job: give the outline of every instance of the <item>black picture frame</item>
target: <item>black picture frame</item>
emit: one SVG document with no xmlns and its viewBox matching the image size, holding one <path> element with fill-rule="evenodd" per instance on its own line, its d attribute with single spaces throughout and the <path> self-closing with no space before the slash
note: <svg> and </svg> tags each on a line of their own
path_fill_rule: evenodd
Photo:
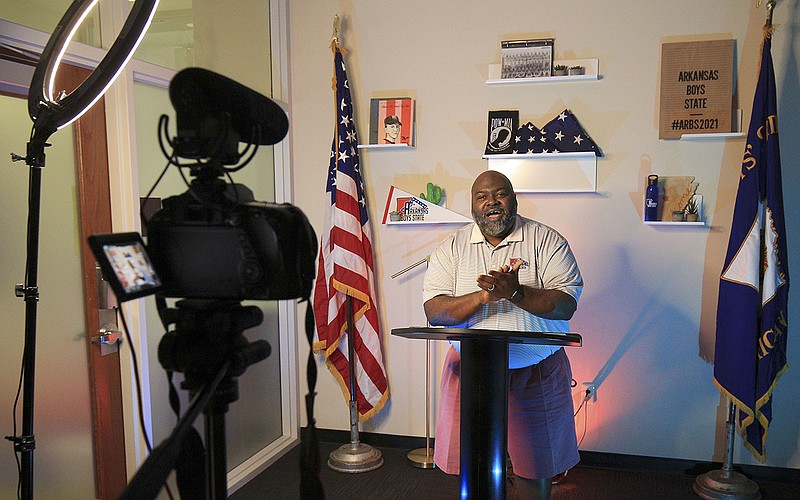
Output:
<svg viewBox="0 0 800 500">
<path fill-rule="evenodd" d="M 507 40 L 501 42 L 501 78 L 535 78 L 552 76 L 554 52 L 554 38 L 544 38 L 542 39 L 518 40 Z"/>
</svg>

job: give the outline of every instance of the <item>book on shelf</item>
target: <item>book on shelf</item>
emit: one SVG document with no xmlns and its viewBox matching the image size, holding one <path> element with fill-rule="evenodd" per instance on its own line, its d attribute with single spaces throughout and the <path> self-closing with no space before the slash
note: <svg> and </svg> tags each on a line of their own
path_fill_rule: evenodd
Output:
<svg viewBox="0 0 800 500">
<path fill-rule="evenodd" d="M 414 146 L 415 140 L 415 107 L 413 99 L 406 97 L 396 98 L 374 98 L 370 100 L 370 113 L 369 144 L 394 145 L 404 144 L 408 146 Z"/>
</svg>

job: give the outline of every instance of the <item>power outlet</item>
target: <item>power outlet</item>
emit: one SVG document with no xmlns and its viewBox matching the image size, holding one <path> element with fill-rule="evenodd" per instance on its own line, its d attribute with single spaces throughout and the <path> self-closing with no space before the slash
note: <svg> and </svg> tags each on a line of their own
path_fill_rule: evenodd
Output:
<svg viewBox="0 0 800 500">
<path fill-rule="evenodd" d="M 587 402 L 590 398 L 593 402 L 597 402 L 597 388 L 594 382 L 584 382 L 582 385 L 586 388 L 584 397 Z"/>
</svg>

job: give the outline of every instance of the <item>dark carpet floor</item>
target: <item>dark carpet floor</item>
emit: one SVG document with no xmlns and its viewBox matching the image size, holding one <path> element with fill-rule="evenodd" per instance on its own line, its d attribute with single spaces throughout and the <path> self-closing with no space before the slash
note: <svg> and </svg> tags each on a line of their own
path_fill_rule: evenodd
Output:
<svg viewBox="0 0 800 500">
<path fill-rule="evenodd" d="M 377 448 L 382 454 L 384 465 L 372 471 L 357 473 L 343 473 L 334 471 L 325 464 L 329 454 L 343 444 L 321 442 L 320 447 L 321 466 L 320 477 L 327 500 L 398 499 L 433 500 L 458 498 L 459 477 L 445 474 L 438 469 L 421 469 L 410 465 L 406 456 L 407 450 L 392 448 Z M 657 500 L 661 499 L 676 500 L 700 498 L 693 492 L 692 486 L 697 473 L 689 471 L 681 472 L 637 471 L 584 466 L 579 464 L 569 472 L 562 482 L 554 486 L 551 500 Z M 229 497 L 233 500 L 300 500 L 299 445 Z M 754 479 L 764 500 L 800 499 L 800 485 Z M 512 479 L 509 483 L 508 499 L 516 499 Z"/>
</svg>

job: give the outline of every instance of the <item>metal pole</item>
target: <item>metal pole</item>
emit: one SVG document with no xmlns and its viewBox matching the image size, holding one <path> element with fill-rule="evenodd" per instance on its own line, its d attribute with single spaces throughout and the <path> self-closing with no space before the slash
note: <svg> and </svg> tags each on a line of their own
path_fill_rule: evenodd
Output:
<svg viewBox="0 0 800 500">
<path fill-rule="evenodd" d="M 730 478 L 733 470 L 733 463 L 735 431 L 735 405 L 731 402 L 729 402 L 729 410 L 726 425 L 727 439 L 725 459 L 723 465 L 722 470 L 726 478 Z"/>
<path fill-rule="evenodd" d="M 357 448 L 359 444 L 358 417 L 358 410 L 356 396 L 356 381 L 355 362 L 355 329 L 353 323 L 353 310 L 351 296 L 346 296 L 346 313 L 348 320 L 347 326 L 348 344 L 349 375 L 350 421 L 351 447 Z"/>
<path fill-rule="evenodd" d="M 431 355 L 431 343 L 430 339 L 426 339 L 426 431 L 426 444 L 424 448 L 413 449 L 407 453 L 407 458 L 412 465 L 419 468 L 427 469 L 436 467 L 433 457 L 433 450 L 431 447 L 430 427 L 431 413 L 431 388 L 430 379 L 431 365 L 430 361 Z M 423 264 L 429 262 L 430 256 L 419 261 L 392 275 L 391 278 L 394 279 Z"/>
<path fill-rule="evenodd" d="M 353 314 L 352 298 L 348 295 L 345 303 L 347 319 L 349 370 L 350 422 L 351 436 L 351 442 L 341 446 L 329 454 L 328 466 L 336 471 L 350 473 L 367 472 L 379 468 L 384 462 L 380 451 L 367 444 L 360 443 L 358 431 L 358 413 L 356 396 L 355 359 L 355 339 L 356 335 Z"/>
<path fill-rule="evenodd" d="M 45 126 L 43 129 L 34 129 L 31 140 L 27 144 L 26 156 L 12 155 L 12 161 L 25 160 L 30 169 L 29 178 L 26 267 L 24 282 L 15 286 L 15 295 L 25 301 L 25 321 L 24 346 L 22 364 L 22 435 L 6 437 L 14 443 L 14 451 L 20 455 L 20 474 L 19 483 L 20 498 L 28 500 L 33 498 L 34 478 L 34 461 L 33 454 L 36 446 L 34 428 L 35 371 L 37 330 L 37 310 L 39 298 L 38 279 L 38 265 L 41 201 L 42 170 L 45 166 L 46 155 L 43 149 L 50 145 L 45 142 L 52 131 Z"/>
<path fill-rule="evenodd" d="M 726 424 L 727 440 L 725 458 L 722 468 L 698 476 L 693 485 L 694 492 L 702 498 L 708 500 L 757 500 L 761 498 L 758 485 L 743 475 L 733 470 L 733 461 L 735 430 L 735 418 L 736 412 L 734 402 L 729 402 L 728 416 Z"/>
<path fill-rule="evenodd" d="M 38 283 L 38 260 L 42 169 L 44 165 L 42 153 L 42 165 L 31 165 L 30 174 L 28 234 L 28 249 L 25 282 L 21 295 L 25 302 L 25 334 L 23 364 L 24 368 L 22 434 L 17 443 L 21 458 L 21 493 L 23 499 L 33 499 L 34 477 L 34 460 L 33 455 L 35 447 L 34 420 L 34 401 L 37 328 L 37 307 L 39 298 Z"/>
</svg>

